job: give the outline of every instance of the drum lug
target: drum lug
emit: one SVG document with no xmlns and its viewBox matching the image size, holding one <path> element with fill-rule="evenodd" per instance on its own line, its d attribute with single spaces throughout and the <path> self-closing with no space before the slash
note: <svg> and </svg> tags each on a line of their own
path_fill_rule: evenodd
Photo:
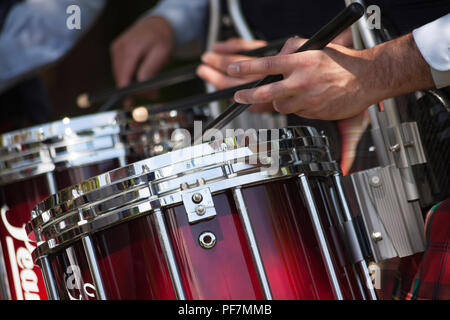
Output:
<svg viewBox="0 0 450 320">
<path fill-rule="evenodd" d="M 216 216 L 216 212 L 210 189 L 207 187 L 202 186 L 202 188 L 198 188 L 189 190 L 189 192 L 185 191 L 182 195 L 183 204 L 186 210 L 189 223 L 193 224 L 206 219 L 210 219 Z"/>
</svg>

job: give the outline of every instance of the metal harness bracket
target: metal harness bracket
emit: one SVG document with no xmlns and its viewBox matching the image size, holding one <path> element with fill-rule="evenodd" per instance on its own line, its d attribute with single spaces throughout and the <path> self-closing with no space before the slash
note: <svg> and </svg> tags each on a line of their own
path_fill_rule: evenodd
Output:
<svg viewBox="0 0 450 320">
<path fill-rule="evenodd" d="M 427 161 L 423 148 L 418 128 L 416 122 L 406 122 L 400 124 L 400 127 L 392 127 L 388 128 L 388 137 L 390 145 L 389 149 L 392 153 L 394 157 L 394 160 L 398 168 L 405 168 L 413 165 L 426 163 Z M 404 149 L 403 151 L 400 144 L 403 144 Z"/>
<path fill-rule="evenodd" d="M 351 179 L 352 186 L 350 191 L 355 194 L 364 222 L 366 230 L 374 256 L 376 262 L 383 261 L 395 257 L 403 257 L 424 251 L 425 247 L 425 240 L 423 236 L 424 223 L 421 211 L 417 202 L 409 202 L 403 189 L 399 170 L 393 165 L 384 168 L 379 167 L 351 174 L 347 179 Z"/>
</svg>

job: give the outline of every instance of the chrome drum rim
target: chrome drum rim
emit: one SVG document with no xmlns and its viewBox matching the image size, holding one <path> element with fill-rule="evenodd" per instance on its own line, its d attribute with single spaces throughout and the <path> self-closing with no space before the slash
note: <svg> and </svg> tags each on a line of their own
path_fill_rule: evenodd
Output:
<svg viewBox="0 0 450 320">
<path fill-rule="evenodd" d="M 63 190 L 41 202 L 34 208 L 31 221 L 27 225 L 27 232 L 39 234 L 41 240 L 33 254 L 35 259 L 57 252 L 61 248 L 71 244 L 83 236 L 103 230 L 137 217 L 150 214 L 156 209 L 180 205 L 183 201 L 183 194 L 194 192 L 198 189 L 208 188 L 212 195 L 237 186 L 248 186 L 275 180 L 290 178 L 301 174 L 326 176 L 339 172 L 339 166 L 331 159 L 326 137 L 319 135 L 315 129 L 308 127 L 293 127 L 282 129 L 276 129 L 280 139 L 261 142 L 259 136 L 256 144 L 239 143 L 239 137 L 230 137 L 223 140 L 199 145 L 171 152 L 134 163 L 108 172 Z M 265 169 L 269 165 L 254 160 L 260 156 L 259 147 L 270 142 L 271 150 L 268 154 L 270 159 L 276 150 L 279 168 L 274 172 Z"/>
</svg>

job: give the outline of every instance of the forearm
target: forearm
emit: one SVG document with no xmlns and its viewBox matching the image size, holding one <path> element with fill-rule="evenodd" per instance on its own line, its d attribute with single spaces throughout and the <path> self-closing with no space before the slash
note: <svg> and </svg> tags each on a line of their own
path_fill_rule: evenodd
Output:
<svg viewBox="0 0 450 320">
<path fill-rule="evenodd" d="M 367 50 L 368 59 L 371 63 L 366 79 L 368 79 L 368 85 L 365 86 L 374 99 L 373 103 L 385 99 L 401 95 L 420 90 L 428 89 L 434 87 L 433 79 L 431 75 L 430 68 L 417 47 L 417 46 L 411 33 L 402 37 L 382 44 Z M 360 81 L 365 81 L 364 78 Z"/>
</svg>

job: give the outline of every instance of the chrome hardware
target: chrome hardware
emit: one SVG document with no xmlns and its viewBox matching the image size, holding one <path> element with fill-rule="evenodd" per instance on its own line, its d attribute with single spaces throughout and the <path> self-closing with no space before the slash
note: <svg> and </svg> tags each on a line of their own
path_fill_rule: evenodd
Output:
<svg viewBox="0 0 450 320">
<path fill-rule="evenodd" d="M 250 185 L 290 177 L 294 177 L 301 173 L 309 173 L 324 177 L 339 170 L 336 161 L 330 161 L 327 155 L 328 145 L 326 139 L 320 136 L 314 128 L 301 126 L 279 129 L 277 137 L 289 134 L 291 138 L 269 140 L 280 155 L 277 160 L 280 170 L 274 175 L 269 175 L 267 170 L 261 170 L 261 165 L 248 163 L 249 156 L 260 156 L 258 144 L 248 146 L 239 135 L 232 139 L 228 139 L 229 147 L 224 151 L 222 140 L 173 151 L 146 159 L 102 174 L 60 191 L 38 204 L 33 211 L 33 217 L 27 225 L 27 232 L 41 232 L 46 241 L 40 242 L 33 254 L 34 259 L 57 252 L 61 248 L 77 241 L 82 237 L 117 224 L 125 220 L 148 214 L 158 208 L 171 207 L 185 202 L 194 221 L 212 218 L 211 214 L 214 206 L 211 195 L 240 186 Z M 203 201 L 197 204 L 192 201 L 193 194 L 201 192 Z M 201 204 L 207 210 L 201 217 L 195 210 Z M 304 159 L 301 163 L 294 162 L 295 157 Z M 78 225 L 79 220 L 86 223 Z M 234 177 L 228 176 L 234 171 Z M 204 195 L 200 190 L 207 190 Z M 269 143 L 264 139 L 264 145 Z M 154 200 L 148 199 L 153 195 Z M 81 216 L 77 217 L 80 209 Z"/>
<path fill-rule="evenodd" d="M 0 295 L 2 300 L 10 300 L 12 299 L 8 277 L 6 270 L 6 265 L 4 260 L 4 256 L 2 251 L 2 247 L 0 245 Z"/>
<path fill-rule="evenodd" d="M 42 256 L 39 260 L 41 270 L 44 281 L 44 283 L 49 300 L 59 300 L 59 296 L 55 279 L 48 256 Z M 53 172 L 48 172 L 46 175 L 46 179 L 48 184 L 49 190 L 52 194 L 57 192 L 57 188 L 56 183 Z M 42 239 L 39 229 L 35 233 L 36 240 L 38 243 L 42 241 Z"/>
<path fill-rule="evenodd" d="M 247 209 L 247 207 L 240 187 L 235 187 L 237 188 L 233 188 L 233 194 L 234 198 L 245 232 L 248 242 L 249 246 L 255 266 L 263 291 L 264 295 L 267 300 L 272 300 L 272 295 L 270 287 L 263 263 L 260 253 L 258 245 Z"/>
<path fill-rule="evenodd" d="M 204 206 L 202 205 L 198 205 L 195 210 L 198 215 L 201 216 L 205 214 L 206 210 Z"/>
<path fill-rule="evenodd" d="M 0 184 L 7 184 L 54 171 L 56 165 L 63 165 L 67 167 L 78 166 L 116 158 L 125 158 L 125 147 L 120 141 L 120 126 L 115 120 L 119 113 L 114 111 L 78 117 L 72 119 L 66 118 L 62 120 L 18 130 L 0 135 Z"/>
<path fill-rule="evenodd" d="M 370 276 L 366 262 L 364 259 L 363 253 L 357 236 L 347 198 L 345 195 L 343 186 L 342 181 L 342 176 L 339 174 L 334 174 L 333 178 L 336 189 L 343 211 L 344 228 L 348 243 L 350 244 L 350 249 L 353 260 L 358 266 L 362 276 L 366 283 L 370 300 L 377 300 L 377 296 L 373 286 L 370 280 Z M 377 179 L 374 180 L 377 182 Z"/>
<path fill-rule="evenodd" d="M 183 190 L 187 190 L 189 187 L 187 183 L 183 183 L 180 185 L 180 189 Z"/>
<path fill-rule="evenodd" d="M 198 204 L 199 203 L 203 200 L 203 198 L 201 194 L 202 193 L 196 193 L 192 196 L 192 200 L 193 202 Z"/>
<path fill-rule="evenodd" d="M 185 191 L 182 196 L 184 206 L 186 210 L 188 218 L 189 223 L 195 223 L 205 219 L 210 219 L 216 216 L 216 212 L 210 189 L 201 186 L 202 188 L 194 191 L 187 192 Z"/>
<path fill-rule="evenodd" d="M 107 300 L 107 298 L 102 279 L 93 245 L 90 236 L 83 236 L 82 241 L 89 268 L 96 290 L 96 296 L 98 300 Z"/>
<path fill-rule="evenodd" d="M 372 235 L 372 239 L 376 242 L 383 240 L 383 238 L 381 232 L 373 232 Z"/>
<path fill-rule="evenodd" d="M 49 259 L 46 255 L 45 257 L 41 257 L 37 262 L 42 272 L 43 277 L 47 295 L 50 301 L 51 300 L 59 300 L 59 295 L 57 289 L 54 275 L 50 264 Z"/>
<path fill-rule="evenodd" d="M 392 143 L 389 149 L 393 154 L 395 163 L 398 168 L 406 168 L 418 164 L 422 164 L 427 162 L 421 141 L 419 130 L 416 122 L 405 122 L 407 123 L 402 123 L 397 127 L 391 127 L 387 129 L 389 143 Z"/>
<path fill-rule="evenodd" d="M 389 147 L 389 150 L 392 152 L 396 152 L 400 151 L 401 148 L 399 144 L 395 144 L 395 145 Z"/>
<path fill-rule="evenodd" d="M 343 300 L 343 296 L 340 287 L 337 277 L 336 271 L 330 254 L 324 233 L 316 207 L 312 192 L 310 188 L 309 183 L 307 177 L 303 174 L 299 174 L 300 184 L 306 205 L 311 218 L 312 223 L 315 235 L 318 242 L 319 246 L 327 271 L 331 285 L 335 294 L 337 300 Z"/>
<path fill-rule="evenodd" d="M 381 180 L 379 176 L 375 175 L 371 177 L 370 178 L 369 182 L 372 186 L 377 187 L 381 185 Z"/>
<path fill-rule="evenodd" d="M 209 249 L 213 248 L 216 244 L 217 239 L 214 233 L 208 231 L 200 234 L 199 239 L 200 246 L 205 249 Z"/>
<path fill-rule="evenodd" d="M 177 265 L 174 252 L 170 241 L 169 236 L 164 220 L 162 212 L 159 208 L 154 211 L 154 217 L 158 234 L 159 239 L 162 245 L 163 252 L 167 263 L 172 282 L 178 300 L 185 300 L 186 298 L 180 274 Z"/>
</svg>

